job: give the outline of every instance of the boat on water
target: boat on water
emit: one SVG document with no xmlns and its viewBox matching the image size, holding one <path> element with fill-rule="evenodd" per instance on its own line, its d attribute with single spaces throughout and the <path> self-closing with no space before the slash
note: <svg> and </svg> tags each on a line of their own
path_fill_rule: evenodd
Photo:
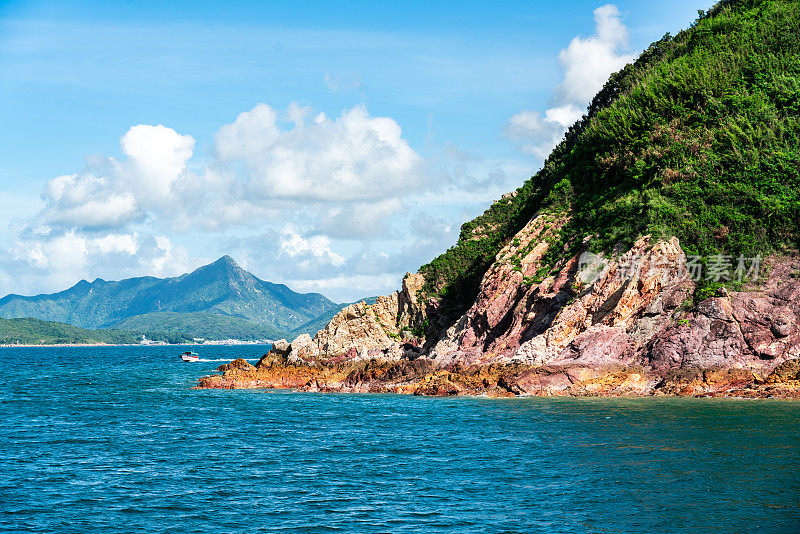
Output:
<svg viewBox="0 0 800 534">
<path fill-rule="evenodd" d="M 199 356 L 196 352 L 188 351 L 183 353 L 182 352 L 181 357 L 182 361 L 187 362 L 195 362 L 199 361 Z"/>
</svg>

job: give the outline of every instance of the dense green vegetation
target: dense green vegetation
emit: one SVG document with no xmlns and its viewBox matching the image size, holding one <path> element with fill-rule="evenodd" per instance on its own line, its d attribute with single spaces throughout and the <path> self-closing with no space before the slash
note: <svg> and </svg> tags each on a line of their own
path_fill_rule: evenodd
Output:
<svg viewBox="0 0 800 534">
<path fill-rule="evenodd" d="M 173 336 L 180 336 L 188 339 L 199 338 L 214 340 L 234 339 L 243 340 L 278 339 L 286 336 L 286 332 L 271 326 L 259 325 L 246 319 L 224 315 L 197 312 L 191 313 L 157 312 L 129 318 L 117 324 L 116 328 L 133 331 L 161 331 Z"/>
<path fill-rule="evenodd" d="M 576 249 L 584 237 L 593 235 L 592 248 L 609 254 L 617 243 L 627 245 L 647 233 L 662 237 L 678 236 L 687 254 L 709 257 L 718 254 L 751 256 L 800 246 L 800 2 L 785 0 L 725 0 L 700 16 L 693 26 L 674 37 L 668 35 L 652 45 L 636 61 L 613 75 L 594 99 L 584 117 L 573 126 L 545 162 L 543 168 L 519 189 L 514 197 L 500 200 L 481 216 L 463 226 L 458 244 L 422 268 L 428 293 L 440 295 L 446 316 L 455 317 L 474 299 L 481 278 L 501 247 L 541 209 L 571 216 L 551 251 L 560 257 L 564 247 Z"/>
<path fill-rule="evenodd" d="M 243 340 L 274 339 L 295 337 L 288 332 L 256 324 L 241 318 L 203 313 L 182 313 L 163 312 L 138 316 L 127 319 L 114 329 L 87 329 L 67 324 L 30 318 L 0 319 L 0 344 L 138 344 L 144 334 L 149 340 L 176 343 L 190 342 L 195 338 L 204 338 L 210 340 L 236 339 Z"/>
<path fill-rule="evenodd" d="M 116 330 L 89 330 L 71 325 L 60 323 L 28 318 L 0 319 L 0 344 L 97 344 L 101 343 L 112 344 L 135 344 L 140 342 L 143 332 L 139 332 Z M 182 336 L 177 336 L 167 333 L 150 332 L 146 334 L 148 339 L 173 343 L 180 343 L 188 340 Z"/>
</svg>

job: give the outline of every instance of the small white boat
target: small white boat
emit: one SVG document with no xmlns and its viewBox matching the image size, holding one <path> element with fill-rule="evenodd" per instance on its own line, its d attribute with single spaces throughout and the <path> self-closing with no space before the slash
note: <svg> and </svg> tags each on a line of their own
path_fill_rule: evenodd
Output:
<svg viewBox="0 0 800 534">
<path fill-rule="evenodd" d="M 196 352 L 188 351 L 183 353 L 182 352 L 181 357 L 182 361 L 187 362 L 195 362 L 199 361 L 199 356 Z"/>
</svg>

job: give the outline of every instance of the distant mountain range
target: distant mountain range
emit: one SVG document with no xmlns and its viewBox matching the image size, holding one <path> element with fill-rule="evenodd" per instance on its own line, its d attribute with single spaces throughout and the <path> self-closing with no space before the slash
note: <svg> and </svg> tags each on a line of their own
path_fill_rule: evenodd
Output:
<svg viewBox="0 0 800 534">
<path fill-rule="evenodd" d="M 242 268 L 228 255 L 214 262 L 178 277 L 171 278 L 139 277 L 116 281 L 95 280 L 91 283 L 83 280 L 65 291 L 34 296 L 8 295 L 0 300 L 0 318 L 32 318 L 63 323 L 89 329 L 106 328 L 142 332 L 165 332 L 194 337 L 221 339 L 227 338 L 248 339 L 291 337 L 292 332 L 338 310 L 341 306 L 316 293 L 300 294 L 283 285 L 261 280 Z"/>
</svg>

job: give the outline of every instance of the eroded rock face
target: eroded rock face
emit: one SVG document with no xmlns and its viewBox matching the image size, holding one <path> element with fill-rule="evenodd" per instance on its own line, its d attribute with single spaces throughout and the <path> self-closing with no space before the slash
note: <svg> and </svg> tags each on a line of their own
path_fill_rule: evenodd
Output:
<svg viewBox="0 0 800 534">
<path fill-rule="evenodd" d="M 700 303 L 692 319 L 684 319 L 686 323 L 672 327 L 661 337 L 654 341 L 649 357 L 649 361 L 656 369 L 665 370 L 678 367 L 732 367 L 738 364 L 751 363 L 753 359 L 744 352 L 745 341 L 733 315 L 730 301 L 726 298 L 715 298 Z"/>
<path fill-rule="evenodd" d="M 674 325 L 652 342 L 648 360 L 656 369 L 665 370 L 684 367 L 748 369 L 757 376 L 765 376 L 784 361 L 800 356 L 800 332 L 796 326 L 800 315 L 800 283 L 791 275 L 800 263 L 797 258 L 776 258 L 771 259 L 768 266 L 770 274 L 763 286 L 748 288 L 744 291 L 733 292 L 721 291 L 719 295 L 701 302 L 694 313 L 687 315 L 681 324 Z"/>
<path fill-rule="evenodd" d="M 594 366 L 602 366 L 616 364 L 630 365 L 634 363 L 635 357 L 633 350 L 634 346 L 633 340 L 623 327 L 614 327 L 603 325 L 594 325 L 579 335 L 563 350 L 559 354 L 551 363 L 557 365 L 567 365 L 576 364 Z"/>
<path fill-rule="evenodd" d="M 800 359 L 795 358 L 786 361 L 780 365 L 767 377 L 766 382 L 768 384 L 774 384 L 795 383 L 800 382 Z"/>
<path fill-rule="evenodd" d="M 800 318 L 800 281 L 795 277 L 800 261 L 790 258 L 774 258 L 768 263 L 769 277 L 764 286 L 751 291 L 736 292 L 731 294 L 733 314 L 740 327 L 749 350 L 763 360 L 773 360 L 778 363 L 787 358 L 800 356 L 800 329 L 798 325 Z"/>
<path fill-rule="evenodd" d="M 565 260 L 557 267 L 554 275 L 537 283 L 530 278 L 542 268 L 541 260 L 547 249 L 547 236 L 560 224 L 537 216 L 498 256 L 497 262 L 485 275 L 476 304 L 445 334 L 430 354 L 439 364 L 513 362 L 529 365 L 634 363 L 647 343 L 667 326 L 674 311 L 691 296 L 695 286 L 688 276 L 685 258 L 677 239 L 657 242 L 646 236 L 619 258 L 608 260 L 584 253 Z"/>
<path fill-rule="evenodd" d="M 403 357 L 419 353 L 419 342 L 412 333 L 421 330 L 425 317 L 424 303 L 420 298 L 424 280 L 421 275 L 408 273 L 404 279 L 402 290 L 386 296 L 379 296 L 375 304 L 355 303 L 343 309 L 321 330 L 312 338 L 305 334 L 292 341 L 289 361 L 296 364 L 316 362 L 322 364 L 375 359 L 396 361 Z"/>
<path fill-rule="evenodd" d="M 522 345 L 513 356 L 513 360 L 531 364 L 564 363 L 570 359 L 591 358 L 597 366 L 615 362 L 628 364 L 638 361 L 642 348 L 665 328 L 675 310 L 692 294 L 694 287 L 686 269 L 686 260 L 677 240 L 655 241 L 647 236 L 636 242 L 631 249 L 617 259 L 606 260 L 604 268 L 585 285 L 574 282 L 582 279 L 578 257 L 572 260 L 574 272 L 568 279 L 575 285 L 573 300 L 565 305 L 548 329 Z"/>
<path fill-rule="evenodd" d="M 360 354 L 377 356 L 380 354 L 388 358 L 397 359 L 402 352 L 400 348 L 400 332 L 396 324 L 400 305 L 399 292 L 386 296 L 378 297 L 376 304 L 369 305 L 362 301 L 344 308 L 311 340 L 298 338 L 293 344 L 292 359 L 297 362 L 310 361 L 319 361 L 324 363 L 345 358 L 352 354 Z"/>
<path fill-rule="evenodd" d="M 278 368 L 287 364 L 291 351 L 291 347 L 285 340 L 281 340 L 274 343 L 270 351 L 266 354 L 256 363 L 255 368 L 260 369 L 267 369 Z"/>
<path fill-rule="evenodd" d="M 248 371 L 256 368 L 251 364 L 242 358 L 239 358 L 234 360 L 230 363 L 219 366 L 216 371 L 224 372 L 230 370 L 241 370 Z"/>
<path fill-rule="evenodd" d="M 559 220 L 550 215 L 540 214 L 533 218 L 498 254 L 495 262 L 485 274 L 475 303 L 458 322 L 445 332 L 444 337 L 434 345 L 431 355 L 439 365 L 447 365 L 451 363 L 488 364 L 514 352 L 523 341 L 548 325 L 555 318 L 560 302 L 565 302 L 570 296 L 562 290 L 566 280 L 556 282 L 549 280 L 539 284 L 533 284 L 532 280 L 541 266 L 541 260 L 548 248 L 548 240 L 567 220 Z M 543 287 L 547 287 L 550 291 L 543 291 Z"/>
</svg>

